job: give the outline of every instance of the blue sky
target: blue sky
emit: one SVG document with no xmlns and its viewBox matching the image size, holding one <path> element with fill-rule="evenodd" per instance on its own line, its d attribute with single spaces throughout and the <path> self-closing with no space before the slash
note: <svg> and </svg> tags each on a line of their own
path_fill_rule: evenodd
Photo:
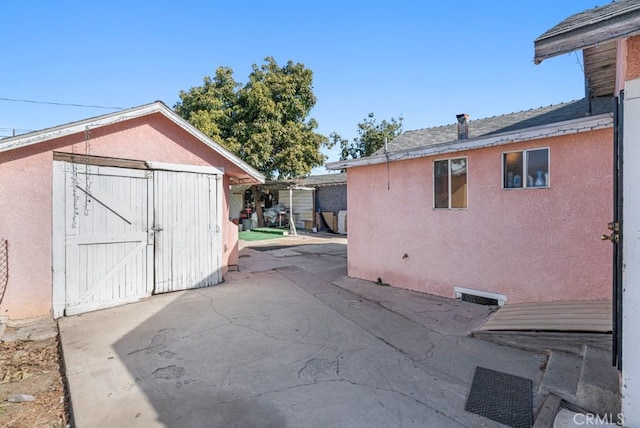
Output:
<svg viewBox="0 0 640 428">
<path fill-rule="evenodd" d="M 0 39 L 2 58 L 0 70 L 0 98 L 119 107 L 133 107 L 160 99 L 172 108 L 178 100 L 179 91 L 200 85 L 204 76 L 213 76 L 218 66 L 232 67 L 236 81 L 246 83 L 252 64 L 262 64 L 266 56 L 273 56 L 281 66 L 289 60 L 301 63 L 313 71 L 317 103 L 311 115 L 319 122 L 318 132 L 327 136 L 334 131 L 351 140 L 357 135 L 356 125 L 372 111 L 378 120 L 403 116 L 404 131 L 453 123 L 457 113 L 469 113 L 471 120 L 583 98 L 584 90 L 581 66 L 575 54 L 550 59 L 539 65 L 533 65 L 533 42 L 540 34 L 574 13 L 609 3 L 605 0 L 529 1 L 498 0 L 494 1 L 461 0 L 453 2 L 409 1 L 205 1 L 33 1 L 5 0 L 0 6 Z M 110 112 L 115 110 L 0 101 L 0 136 L 7 136 L 11 129 L 37 130 Z M 338 159 L 338 151 L 327 152 L 330 161 Z"/>
</svg>

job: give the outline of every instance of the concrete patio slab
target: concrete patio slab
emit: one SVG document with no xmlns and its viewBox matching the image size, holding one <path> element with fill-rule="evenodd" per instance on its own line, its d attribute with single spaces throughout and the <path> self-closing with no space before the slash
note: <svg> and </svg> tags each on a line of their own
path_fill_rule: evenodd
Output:
<svg viewBox="0 0 640 428">
<path fill-rule="evenodd" d="M 250 248 L 241 251 L 240 272 L 230 272 L 223 285 L 162 295 L 134 304 L 62 319 L 59 324 L 75 422 L 78 428 L 107 426 L 226 427 L 394 427 L 417 426 L 450 427 L 501 426 L 494 422 L 463 410 L 476 364 L 532 379 L 537 390 L 545 357 L 466 337 L 475 324 L 486 318 L 486 310 L 444 299 L 427 299 L 413 292 L 347 281 L 345 252 L 328 247 L 325 254 L 317 246 L 307 253 L 302 245 L 289 250 L 302 254 L 279 258 Z"/>
</svg>

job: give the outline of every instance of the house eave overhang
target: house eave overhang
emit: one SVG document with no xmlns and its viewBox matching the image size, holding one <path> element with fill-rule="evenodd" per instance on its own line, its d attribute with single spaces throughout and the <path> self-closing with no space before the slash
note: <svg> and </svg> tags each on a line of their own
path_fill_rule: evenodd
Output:
<svg viewBox="0 0 640 428">
<path fill-rule="evenodd" d="M 629 11 L 621 15 L 612 17 L 596 22 L 589 24 L 577 26 L 555 32 L 551 31 L 541 36 L 534 41 L 535 54 L 534 55 L 534 63 L 539 64 L 544 60 L 552 57 L 565 54 L 595 46 L 601 43 L 637 34 L 640 34 L 640 9 Z"/>
<path fill-rule="evenodd" d="M 278 190 L 315 190 L 313 187 L 301 185 L 293 181 L 289 181 L 281 180 L 283 181 L 275 180 L 268 180 L 261 186 L 263 189 Z"/>
<path fill-rule="evenodd" d="M 450 142 L 419 147 L 391 152 L 387 154 L 380 154 L 368 157 L 328 163 L 325 167 L 330 170 L 340 170 L 355 167 L 374 165 L 394 161 L 398 161 L 457 152 L 472 150 L 540 139 L 560 136 L 609 128 L 613 126 L 613 114 L 605 114 L 523 129 L 522 130 Z"/>
<path fill-rule="evenodd" d="M 134 119 L 153 114 L 159 113 L 209 147 L 225 159 L 243 171 L 247 175 L 243 177 L 234 177 L 236 182 L 253 183 L 264 183 L 265 177 L 260 173 L 225 148 L 215 142 L 170 109 L 160 101 L 93 118 L 83 120 L 18 136 L 0 140 L 0 153 L 24 147 L 83 132 L 88 129 L 93 129 L 110 125 L 120 122 Z"/>
<path fill-rule="evenodd" d="M 313 191 L 316 189 L 313 187 L 304 186 L 296 185 L 290 185 L 292 186 L 288 186 L 287 189 L 292 190 L 302 190 L 309 191 Z"/>
<path fill-rule="evenodd" d="M 325 183 L 309 185 L 307 186 L 311 186 L 313 188 L 329 187 L 334 186 L 343 186 L 347 184 L 346 181 L 340 181 L 342 182 Z"/>
</svg>

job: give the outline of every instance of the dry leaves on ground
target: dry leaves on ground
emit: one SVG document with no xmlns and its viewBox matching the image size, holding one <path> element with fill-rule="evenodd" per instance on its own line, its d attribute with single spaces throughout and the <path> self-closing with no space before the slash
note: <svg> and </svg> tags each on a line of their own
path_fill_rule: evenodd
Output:
<svg viewBox="0 0 640 428">
<path fill-rule="evenodd" d="M 21 428 L 47 427 L 62 428 L 67 426 L 68 420 L 66 391 L 61 369 L 59 344 L 56 338 L 45 340 L 31 341 L 0 342 L 0 426 L 4 427 Z M 33 396 L 34 400 L 29 402 L 13 403 L 7 401 L 9 397 L 23 394 Z"/>
</svg>

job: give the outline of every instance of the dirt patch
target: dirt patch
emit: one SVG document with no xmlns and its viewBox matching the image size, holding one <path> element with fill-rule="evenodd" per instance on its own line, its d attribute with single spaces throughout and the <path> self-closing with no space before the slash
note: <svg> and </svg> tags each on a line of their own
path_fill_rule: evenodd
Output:
<svg viewBox="0 0 640 428">
<path fill-rule="evenodd" d="M 30 341 L 21 340 L 8 342 L 0 342 L 0 426 L 16 428 L 21 427 L 48 427 L 61 428 L 69 426 L 68 399 L 61 361 L 61 354 L 58 339 L 54 337 L 49 339 Z M 9 397 L 22 396 L 22 400 L 33 397 L 33 401 L 17 402 L 9 402 Z"/>
</svg>

